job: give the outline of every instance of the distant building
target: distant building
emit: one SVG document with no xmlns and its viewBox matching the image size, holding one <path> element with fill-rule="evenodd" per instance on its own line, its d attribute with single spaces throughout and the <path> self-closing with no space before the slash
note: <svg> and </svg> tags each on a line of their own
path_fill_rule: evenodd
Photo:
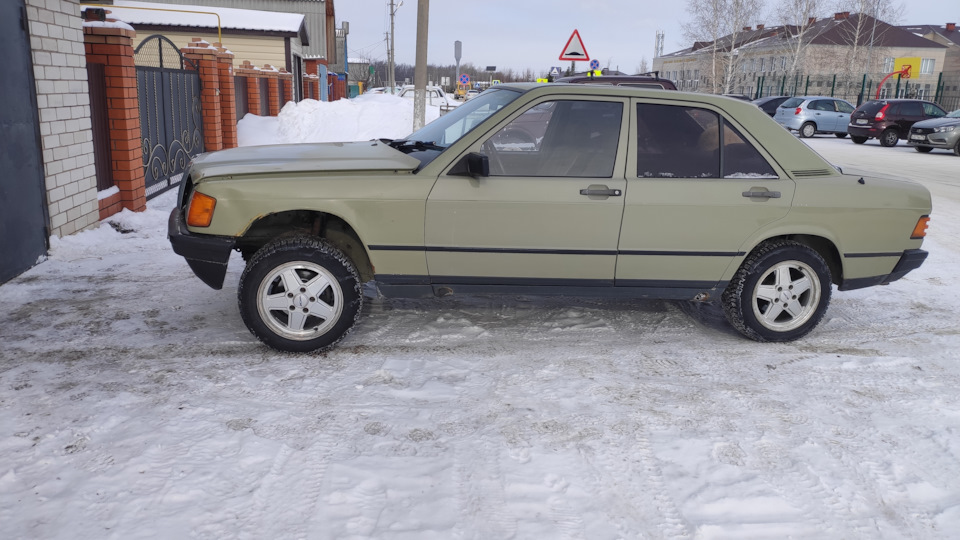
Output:
<svg viewBox="0 0 960 540">
<path fill-rule="evenodd" d="M 854 99 L 873 92 L 884 75 L 893 71 L 898 59 L 919 58 L 919 68 L 909 81 L 890 81 L 881 89 L 882 93 L 932 98 L 945 65 L 948 46 L 903 28 L 893 26 L 864 14 L 841 12 L 827 19 L 811 19 L 803 26 L 747 27 L 736 33 L 724 36 L 714 42 L 696 42 L 691 47 L 655 58 L 652 66 L 662 76 L 675 81 L 680 90 L 720 93 L 735 93 L 753 96 L 784 94 L 828 94 Z M 714 70 L 714 57 L 724 69 Z"/>
</svg>

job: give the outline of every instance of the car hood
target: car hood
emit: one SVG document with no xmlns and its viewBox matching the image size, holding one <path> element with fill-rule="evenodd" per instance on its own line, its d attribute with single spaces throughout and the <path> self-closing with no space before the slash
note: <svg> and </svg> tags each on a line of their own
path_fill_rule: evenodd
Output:
<svg viewBox="0 0 960 540">
<path fill-rule="evenodd" d="M 378 141 L 361 142 L 296 144 L 243 147 L 202 154 L 194 158 L 190 171 L 191 178 L 195 184 L 206 177 L 241 176 L 254 174 L 321 173 L 383 171 L 412 171 L 420 165 L 420 160 L 396 150 Z"/>
<path fill-rule="evenodd" d="M 960 125 L 960 118 L 954 118 L 943 117 L 920 121 L 913 124 L 913 127 L 920 128 L 932 128 L 953 125 Z"/>
</svg>

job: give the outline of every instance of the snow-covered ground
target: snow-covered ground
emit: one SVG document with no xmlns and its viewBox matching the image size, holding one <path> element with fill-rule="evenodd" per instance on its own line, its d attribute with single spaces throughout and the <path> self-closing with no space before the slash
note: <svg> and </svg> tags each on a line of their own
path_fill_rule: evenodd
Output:
<svg viewBox="0 0 960 540">
<path fill-rule="evenodd" d="M 242 260 L 233 258 L 223 291 L 208 289 L 170 249 L 164 233 L 174 194 L 160 195 L 143 214 L 122 213 L 101 228 L 54 241 L 49 260 L 0 287 L 0 532 L 1 538 L 88 539 L 182 538 L 589 539 L 679 538 L 948 539 L 960 535 L 960 305 L 960 158 L 939 151 L 924 156 L 902 146 L 890 149 L 821 136 L 808 143 L 834 162 L 913 177 L 934 192 L 933 220 L 925 247 L 932 254 L 921 268 L 891 286 L 837 293 L 821 327 L 800 342 L 762 345 L 740 338 L 711 307 L 660 301 L 604 301 L 484 297 L 370 302 L 357 329 L 338 349 L 322 356 L 279 354 L 256 342 L 240 321 L 235 293 Z M 391 95 L 348 102 L 289 104 L 279 120 L 248 117 L 240 123 L 244 141 L 349 140 L 405 136 L 412 121 Z"/>
</svg>

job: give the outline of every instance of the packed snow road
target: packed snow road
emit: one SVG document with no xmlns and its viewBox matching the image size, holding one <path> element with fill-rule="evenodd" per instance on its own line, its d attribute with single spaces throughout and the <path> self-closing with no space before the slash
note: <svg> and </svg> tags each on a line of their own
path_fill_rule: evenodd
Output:
<svg viewBox="0 0 960 540">
<path fill-rule="evenodd" d="M 760 345 L 739 337 L 712 306 L 665 302 L 456 297 L 421 301 L 371 300 L 357 329 L 337 350 L 321 356 L 279 354 L 261 345 L 245 330 L 237 311 L 235 288 L 242 262 L 234 258 L 223 291 L 209 290 L 169 248 L 164 231 L 173 195 L 158 197 L 145 214 L 122 214 L 109 226 L 55 242 L 50 259 L 0 288 L 0 524 L 4 538 L 381 538 L 390 539 L 611 538 L 956 538 L 960 520 L 960 306 L 960 158 L 944 153 L 919 154 L 906 147 L 855 146 L 849 141 L 820 136 L 807 142 L 834 163 L 912 177 L 935 194 L 927 263 L 896 284 L 835 295 L 823 324 L 803 341 Z"/>
</svg>

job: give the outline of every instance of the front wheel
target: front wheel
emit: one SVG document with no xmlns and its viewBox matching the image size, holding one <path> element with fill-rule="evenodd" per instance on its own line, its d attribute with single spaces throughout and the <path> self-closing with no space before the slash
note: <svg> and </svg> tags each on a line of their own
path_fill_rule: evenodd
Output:
<svg viewBox="0 0 960 540">
<path fill-rule="evenodd" d="M 309 352 L 326 350 L 337 344 L 350 330 L 360 315 L 362 304 L 362 293 L 359 275 L 354 265 L 341 251 L 323 239 L 304 235 L 297 235 L 276 240 L 257 251 L 246 267 L 240 279 L 238 297 L 241 315 L 250 332 L 270 347 L 284 352 Z"/>
<path fill-rule="evenodd" d="M 732 326 L 748 338 L 763 342 L 781 342 L 799 339 L 815 328 L 823 318 L 830 300 L 832 279 L 829 268 L 824 260 L 816 251 L 801 243 L 788 240 L 776 240 L 761 245 L 745 260 L 722 295 L 725 315 Z"/>
<path fill-rule="evenodd" d="M 835 133 L 835 135 L 836 137 L 841 139 L 847 137 L 848 134 L 846 133 Z"/>
<path fill-rule="evenodd" d="M 880 144 L 885 147 L 891 147 L 895 146 L 898 142 L 899 136 L 896 130 L 891 128 L 889 128 L 882 132 L 879 138 Z"/>
<path fill-rule="evenodd" d="M 914 146 L 915 150 L 920 153 L 927 153 L 931 152 L 933 148 L 928 146 Z"/>
<path fill-rule="evenodd" d="M 852 136 L 851 134 L 851 140 L 856 144 L 864 144 L 868 139 L 868 137 L 856 136 Z"/>
<path fill-rule="evenodd" d="M 816 125 L 811 122 L 807 122 L 802 125 L 799 131 L 800 136 L 804 138 L 809 138 L 813 137 L 816 133 Z"/>
</svg>

